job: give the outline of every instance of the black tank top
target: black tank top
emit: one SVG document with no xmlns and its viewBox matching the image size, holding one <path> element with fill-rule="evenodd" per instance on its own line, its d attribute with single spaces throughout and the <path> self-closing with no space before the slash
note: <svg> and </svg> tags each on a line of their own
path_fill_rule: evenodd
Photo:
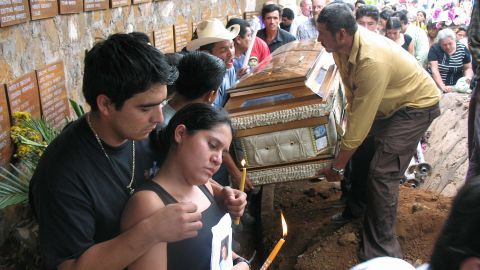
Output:
<svg viewBox="0 0 480 270">
<path fill-rule="evenodd" d="M 226 212 L 219 207 L 213 196 L 205 185 L 201 186 L 198 186 L 212 204 L 207 209 L 202 212 L 202 228 L 196 237 L 172 243 L 167 243 L 167 270 L 210 270 L 212 235 L 211 228 L 216 225 L 225 214 Z M 141 186 L 137 191 L 144 190 L 149 190 L 155 192 L 162 200 L 165 205 L 176 203 L 178 201 L 164 189 L 154 181 L 148 181 Z"/>
</svg>

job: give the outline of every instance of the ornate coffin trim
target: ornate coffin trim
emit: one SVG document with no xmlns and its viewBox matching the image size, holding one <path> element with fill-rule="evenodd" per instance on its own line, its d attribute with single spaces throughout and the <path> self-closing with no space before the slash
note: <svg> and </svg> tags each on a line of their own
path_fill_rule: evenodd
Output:
<svg viewBox="0 0 480 270">
<path fill-rule="evenodd" d="M 265 169 L 256 171 L 249 171 L 248 176 L 254 185 L 260 185 L 276 183 L 305 179 L 315 178 L 320 176 L 319 171 L 326 168 L 330 166 L 331 160 L 327 161 L 319 161 L 314 163 L 302 164 L 291 165 L 269 169 Z"/>
<path fill-rule="evenodd" d="M 304 106 L 267 113 L 262 114 L 258 114 L 232 118 L 232 124 L 234 129 L 248 129 L 261 126 L 267 126 L 282 123 L 286 123 L 300 120 L 329 115 L 331 111 L 333 106 L 333 101 L 328 103 L 324 103 L 308 105 Z"/>
</svg>

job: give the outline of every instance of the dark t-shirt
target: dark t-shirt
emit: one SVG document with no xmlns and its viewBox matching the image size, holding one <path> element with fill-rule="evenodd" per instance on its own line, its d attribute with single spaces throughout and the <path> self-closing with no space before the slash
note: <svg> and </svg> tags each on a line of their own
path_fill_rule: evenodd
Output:
<svg viewBox="0 0 480 270">
<path fill-rule="evenodd" d="M 438 61 L 438 67 L 442 80 L 445 85 L 455 85 L 459 78 L 463 76 L 464 71 L 463 69 L 465 64 L 471 63 L 471 55 L 466 47 L 460 42 L 456 42 L 456 51 L 451 55 L 449 55 L 443 51 L 438 43 L 433 45 L 430 49 L 428 55 L 428 61 Z"/>
<path fill-rule="evenodd" d="M 212 242 L 212 227 L 214 227 L 226 213 L 217 203 L 214 198 L 206 186 L 198 186 L 212 204 L 207 209 L 202 212 L 202 228 L 198 231 L 198 235 L 195 237 L 167 244 L 167 270 L 201 270 L 210 269 L 211 262 Z M 165 205 L 177 203 L 176 199 L 164 189 L 154 181 L 149 181 L 142 185 L 139 190 L 149 190 L 154 192 L 158 195 Z"/>
<path fill-rule="evenodd" d="M 257 36 L 266 42 L 269 48 L 271 53 L 273 52 L 281 46 L 288 43 L 296 40 L 296 38 L 288 32 L 280 28 L 278 28 L 277 36 L 273 39 L 272 43 L 268 44 L 267 40 L 266 39 L 266 29 L 264 28 L 260 30 L 259 30 L 257 34 Z"/>
<path fill-rule="evenodd" d="M 120 220 L 123 209 L 129 197 L 126 187 L 131 180 L 132 156 L 132 142 L 129 141 L 119 147 L 109 147 L 103 143 L 105 149 L 112 161 L 108 160 L 98 144 L 84 117 L 68 125 L 62 132 L 47 148 L 38 165 L 30 184 L 30 203 L 39 223 L 40 235 L 40 247 L 44 257 L 47 269 L 54 269 L 65 260 L 78 258 L 87 249 L 97 243 L 112 239 L 120 233 Z M 139 186 L 155 172 L 156 163 L 149 140 L 135 142 L 135 186 Z"/>
</svg>

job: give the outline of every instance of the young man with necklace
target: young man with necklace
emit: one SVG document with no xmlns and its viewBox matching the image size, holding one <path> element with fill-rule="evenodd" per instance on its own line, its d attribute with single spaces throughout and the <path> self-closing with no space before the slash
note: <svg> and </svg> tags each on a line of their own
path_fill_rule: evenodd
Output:
<svg viewBox="0 0 480 270">
<path fill-rule="evenodd" d="M 166 85 L 172 83 L 177 77 L 176 69 L 166 63 L 164 55 L 149 45 L 127 34 L 114 34 L 106 40 L 95 45 L 86 55 L 83 85 L 83 92 L 91 111 L 65 128 L 46 150 L 39 163 L 30 184 L 30 203 L 39 223 L 41 248 L 47 269 L 123 269 L 137 259 L 157 243 L 176 241 L 195 236 L 201 227 L 201 215 L 194 204 L 185 202 L 169 205 L 120 234 L 120 220 L 123 209 L 133 189 L 152 177 L 157 167 L 156 156 L 148 135 L 163 121 L 162 108 L 167 95 Z M 245 193 L 226 188 L 216 190 L 216 198 L 225 204 L 233 216 L 240 216 L 245 206 Z"/>
</svg>

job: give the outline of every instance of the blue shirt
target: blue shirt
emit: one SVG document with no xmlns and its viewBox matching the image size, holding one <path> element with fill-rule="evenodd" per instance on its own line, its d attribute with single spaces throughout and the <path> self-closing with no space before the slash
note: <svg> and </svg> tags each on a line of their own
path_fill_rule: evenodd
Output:
<svg viewBox="0 0 480 270">
<path fill-rule="evenodd" d="M 228 95 L 227 90 L 234 86 L 236 82 L 236 75 L 235 68 L 233 67 L 229 69 L 228 68 L 223 80 L 223 81 L 219 89 L 218 90 L 217 96 L 214 102 L 213 101 L 214 106 L 219 108 L 224 106 L 228 99 Z"/>
</svg>

